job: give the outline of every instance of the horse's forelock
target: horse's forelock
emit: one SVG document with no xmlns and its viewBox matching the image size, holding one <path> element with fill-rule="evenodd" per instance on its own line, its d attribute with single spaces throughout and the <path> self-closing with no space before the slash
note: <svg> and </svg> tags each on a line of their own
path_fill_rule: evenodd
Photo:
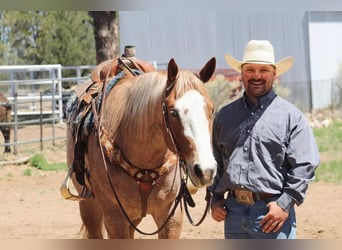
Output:
<svg viewBox="0 0 342 250">
<path fill-rule="evenodd" d="M 206 88 L 203 82 L 193 73 L 189 71 L 180 71 L 178 75 L 175 86 L 174 90 L 175 92 L 175 98 L 177 99 L 181 97 L 186 92 L 189 90 L 195 89 L 196 90 L 207 99 L 210 99 Z"/>
</svg>

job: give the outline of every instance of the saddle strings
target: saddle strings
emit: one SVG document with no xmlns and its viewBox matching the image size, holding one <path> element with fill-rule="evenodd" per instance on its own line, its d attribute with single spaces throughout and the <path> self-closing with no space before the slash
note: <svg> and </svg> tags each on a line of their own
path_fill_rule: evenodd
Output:
<svg viewBox="0 0 342 250">
<path fill-rule="evenodd" d="M 98 141 L 100 142 L 100 138 L 102 131 L 102 123 L 101 125 L 102 119 L 102 114 L 104 109 L 104 105 L 106 97 L 106 92 L 107 82 L 111 69 L 113 66 L 115 61 L 113 59 L 113 62 L 109 68 L 107 72 L 105 79 L 104 77 L 101 93 L 102 91 L 102 96 L 100 104 L 100 107 L 97 118 L 96 118 L 98 126 L 97 127 L 97 133 Z M 106 162 L 104 153 L 103 148 L 100 143 L 100 148 L 101 154 L 106 172 L 108 176 L 108 167 Z"/>
</svg>

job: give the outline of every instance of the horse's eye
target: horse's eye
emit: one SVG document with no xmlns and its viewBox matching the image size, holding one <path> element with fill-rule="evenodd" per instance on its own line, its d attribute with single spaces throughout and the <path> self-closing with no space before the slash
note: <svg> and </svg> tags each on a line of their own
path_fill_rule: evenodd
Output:
<svg viewBox="0 0 342 250">
<path fill-rule="evenodd" d="M 170 113 L 171 115 L 176 118 L 179 119 L 179 114 L 177 110 L 173 109 L 170 111 Z"/>
</svg>

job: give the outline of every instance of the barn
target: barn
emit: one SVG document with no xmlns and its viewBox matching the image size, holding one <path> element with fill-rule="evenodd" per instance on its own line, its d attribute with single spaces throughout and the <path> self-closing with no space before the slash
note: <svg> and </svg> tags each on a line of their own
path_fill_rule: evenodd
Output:
<svg viewBox="0 0 342 250">
<path fill-rule="evenodd" d="M 229 68 L 224 59 L 224 54 L 229 53 L 241 60 L 245 44 L 252 39 L 267 39 L 274 45 L 276 61 L 291 54 L 296 60 L 293 68 L 281 77 L 280 82 L 290 89 L 289 99 L 303 110 L 308 111 L 330 107 L 341 98 L 334 96 L 335 85 L 339 76 L 339 65 L 342 60 L 342 51 L 337 49 L 342 43 L 342 33 L 337 31 L 342 29 L 342 12 L 336 11 L 314 11 L 292 10 L 288 11 L 278 10 L 271 11 L 205 10 L 179 10 L 178 12 L 172 11 L 120 11 L 120 41 L 122 52 L 125 45 L 135 45 L 137 49 L 137 56 L 146 60 L 157 62 L 158 68 L 164 69 L 170 58 L 175 58 L 180 67 L 193 70 L 201 68 L 207 60 L 214 56 L 217 58 L 217 68 L 219 72 Z"/>
</svg>

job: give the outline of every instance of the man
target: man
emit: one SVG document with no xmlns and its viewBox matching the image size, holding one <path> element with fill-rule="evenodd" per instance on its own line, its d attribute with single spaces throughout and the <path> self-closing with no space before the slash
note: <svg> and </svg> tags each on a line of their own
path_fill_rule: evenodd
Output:
<svg viewBox="0 0 342 250">
<path fill-rule="evenodd" d="M 214 154 L 218 164 L 218 171 L 212 186 L 213 196 L 211 206 L 213 219 L 219 222 L 224 221 L 225 238 L 229 239 L 236 238 L 253 238 L 292 239 L 296 238 L 296 221 L 294 204 L 300 205 L 303 201 L 310 181 L 314 178 L 314 172 L 319 164 L 319 152 L 311 129 L 305 117 L 300 110 L 284 99 L 276 95 L 273 89 L 273 81 L 293 66 L 293 57 L 287 57 L 275 63 L 273 47 L 268 40 L 251 40 L 246 46 L 242 62 L 237 60 L 229 54 L 224 55 L 227 63 L 234 69 L 241 73 L 244 90 L 243 96 L 237 100 L 221 109 L 215 117 L 213 128 L 213 142 Z"/>
</svg>

